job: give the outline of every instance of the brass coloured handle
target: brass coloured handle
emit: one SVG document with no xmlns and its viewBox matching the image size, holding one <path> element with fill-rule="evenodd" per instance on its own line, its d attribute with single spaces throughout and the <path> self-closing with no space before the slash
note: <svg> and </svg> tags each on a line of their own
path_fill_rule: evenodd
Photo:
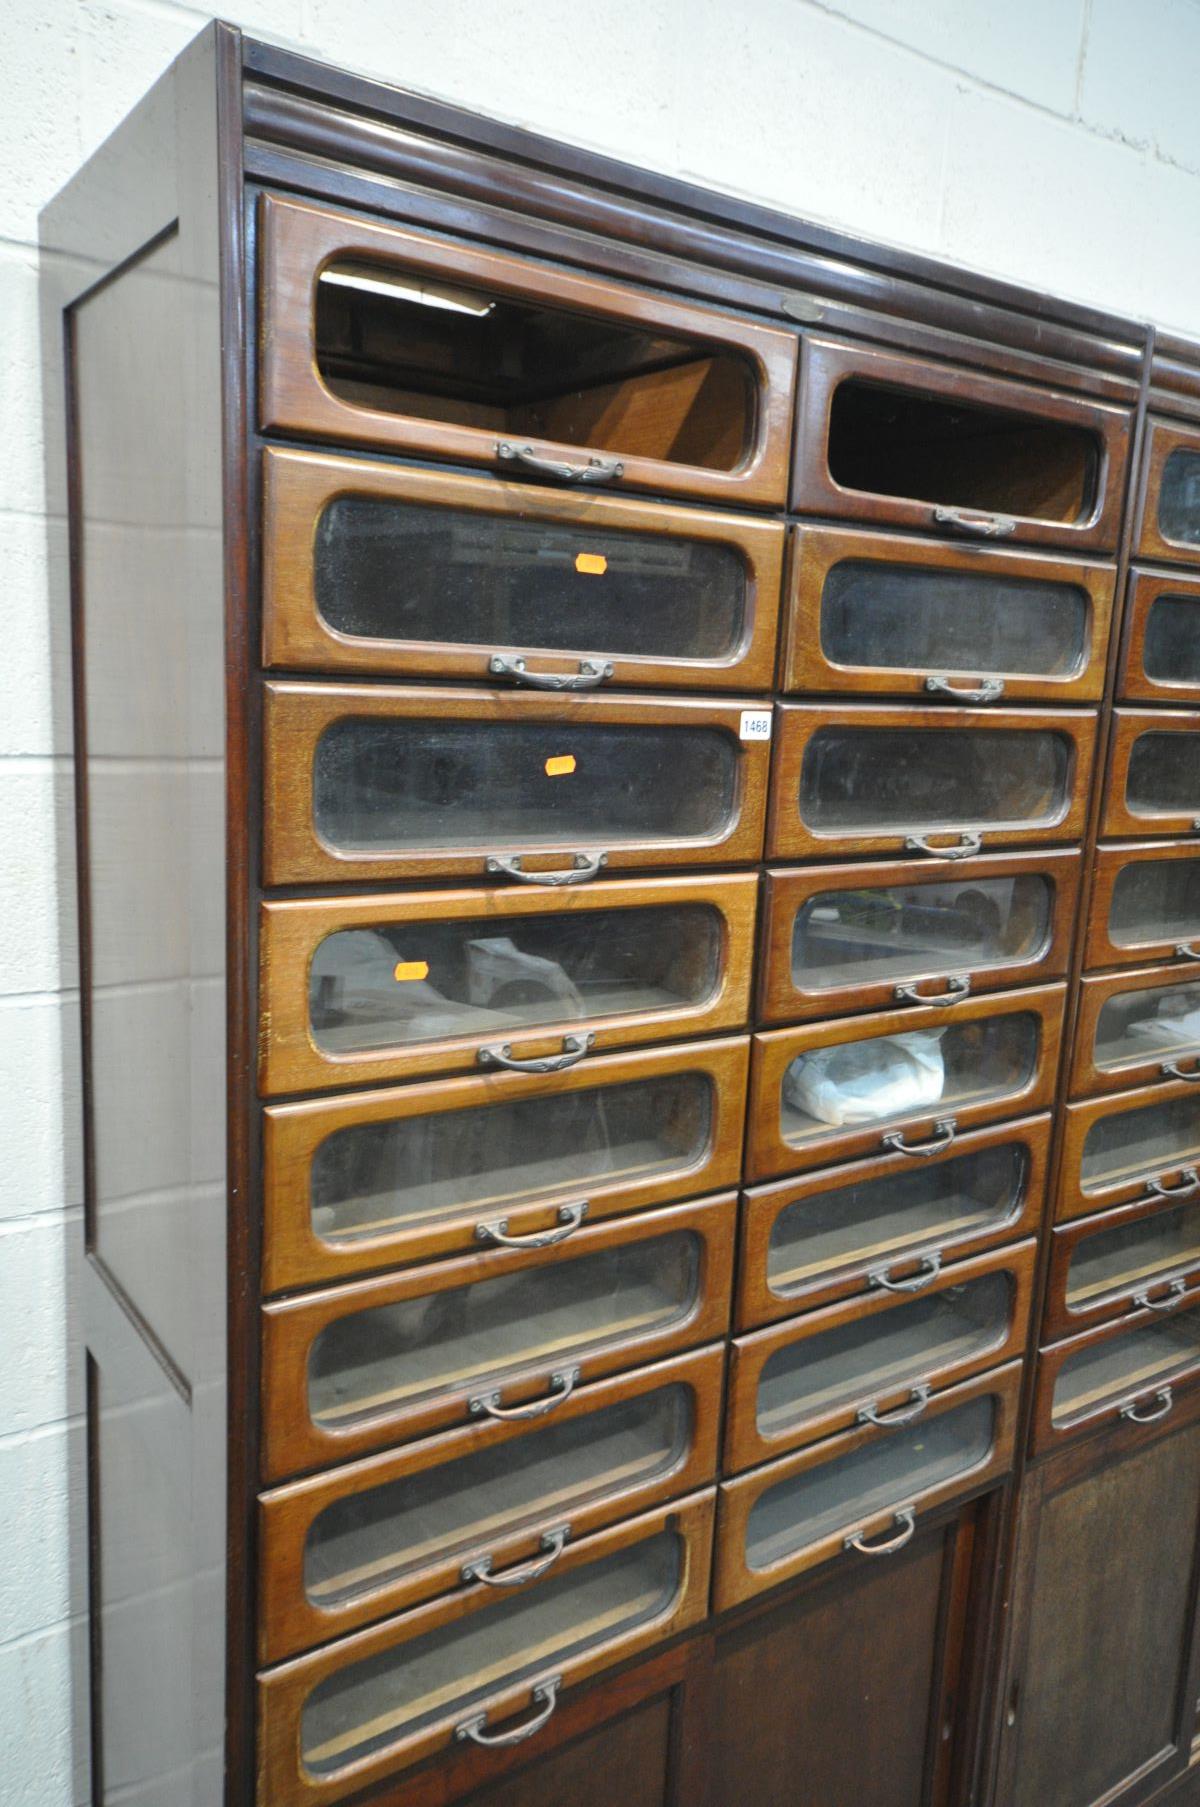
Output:
<svg viewBox="0 0 1200 1807">
<path fill-rule="evenodd" d="M 1157 1176 L 1150 1178 L 1147 1182 L 1148 1191 L 1157 1198 L 1181 1198 L 1190 1196 L 1200 1189 L 1200 1173 L 1194 1168 L 1188 1167 L 1180 1170 L 1180 1181 L 1174 1185 L 1168 1185 Z"/>
<path fill-rule="evenodd" d="M 1197 1065 L 1190 1070 L 1185 1070 L 1176 1062 L 1166 1062 L 1161 1065 L 1160 1071 L 1161 1076 L 1191 1083 L 1200 1083 L 1200 1060 Z"/>
<path fill-rule="evenodd" d="M 552 1373 L 550 1381 L 551 1393 L 546 1397 L 527 1406 L 503 1407 L 499 1404 L 500 1391 L 471 1398 L 468 1403 L 469 1414 L 473 1417 L 487 1417 L 504 1422 L 535 1419 L 550 1413 L 570 1397 L 581 1375 L 578 1366 Z"/>
<path fill-rule="evenodd" d="M 496 654 L 489 660 L 489 670 L 492 674 L 511 678 L 519 685 L 541 690 L 558 692 L 594 689 L 614 674 L 613 663 L 587 659 L 579 661 L 578 673 L 546 673 L 530 671 L 523 657 L 512 658 Z"/>
<path fill-rule="evenodd" d="M 454 1736 L 458 1742 L 470 1741 L 489 1749 L 505 1748 L 520 1744 L 542 1729 L 554 1712 L 562 1680 L 561 1676 L 555 1676 L 532 1688 L 532 1699 L 539 1704 L 540 1710 L 525 1724 L 505 1732 L 486 1733 L 485 1729 L 487 1722 L 486 1712 L 475 1715 L 456 1726 Z"/>
<path fill-rule="evenodd" d="M 1152 1397 L 1157 1402 L 1155 1410 L 1140 1410 L 1136 1399 L 1130 1400 L 1120 1408 L 1119 1417 L 1124 1420 L 1129 1420 L 1139 1424 L 1150 1424 L 1165 1418 L 1173 1408 L 1173 1392 L 1171 1386 L 1163 1386 Z"/>
<path fill-rule="evenodd" d="M 943 1008 L 947 1008 L 968 997 L 971 990 L 971 979 L 969 975 L 947 975 L 943 981 L 947 989 L 944 993 L 922 994 L 915 984 L 897 984 L 893 994 L 896 1001 Z"/>
<path fill-rule="evenodd" d="M 935 1251 L 922 1259 L 919 1271 L 906 1280 L 893 1280 L 888 1266 L 869 1270 L 867 1277 L 868 1287 L 880 1288 L 893 1293 L 914 1293 L 922 1290 L 932 1283 L 941 1270 L 943 1257 L 941 1251 Z"/>
<path fill-rule="evenodd" d="M 843 1541 L 843 1551 L 854 1550 L 860 1554 L 873 1557 L 888 1556 L 903 1548 L 915 1534 L 915 1510 L 911 1505 L 895 1510 L 894 1524 L 900 1528 L 899 1534 L 884 1542 L 872 1544 L 867 1542 L 861 1534 L 846 1536 Z"/>
<path fill-rule="evenodd" d="M 589 1204 L 586 1200 L 569 1202 L 559 1207 L 557 1214 L 559 1228 L 542 1232 L 511 1236 L 507 1230 L 507 1219 L 493 1220 L 476 1224 L 475 1239 L 490 1245 L 513 1249 L 537 1249 L 553 1246 L 564 1241 L 577 1230 L 587 1215 Z"/>
<path fill-rule="evenodd" d="M 983 836 L 977 831 L 965 831 L 960 834 L 958 845 L 934 846 L 928 836 L 913 835 L 905 838 L 904 845 L 906 851 L 923 853 L 931 857 L 957 860 L 969 857 L 980 852 L 983 842 Z"/>
<path fill-rule="evenodd" d="M 1186 943 L 1176 944 L 1173 951 L 1175 957 L 1195 962 L 1200 962 L 1200 949 Z"/>
<path fill-rule="evenodd" d="M 882 1138 L 883 1151 L 899 1153 L 910 1157 L 927 1158 L 951 1146 L 957 1137 L 957 1126 L 955 1118 L 937 1120 L 934 1126 L 934 1136 L 924 1143 L 905 1143 L 903 1132 L 891 1132 Z"/>
<path fill-rule="evenodd" d="M 926 1411 L 932 1390 L 928 1383 L 921 1383 L 911 1388 L 909 1397 L 911 1402 L 909 1406 L 884 1413 L 879 1412 L 876 1401 L 869 1401 L 858 1409 L 856 1416 L 856 1425 L 870 1424 L 882 1429 L 900 1427 L 916 1421 Z"/>
<path fill-rule="evenodd" d="M 491 1044 L 478 1048 L 477 1063 L 485 1067 L 497 1067 L 508 1071 L 531 1074 L 542 1074 L 558 1072 L 575 1065 L 585 1057 L 595 1040 L 594 1034 L 583 1035 L 573 1034 L 564 1037 L 561 1054 L 541 1057 L 521 1058 L 512 1056 L 510 1043 Z"/>
<path fill-rule="evenodd" d="M 594 485 L 617 480 L 623 476 L 625 467 L 622 461 L 602 459 L 593 455 L 582 465 L 548 458 L 535 452 L 531 445 L 519 446 L 507 441 L 498 441 L 495 454 L 501 462 L 516 463 L 541 475 L 555 478 L 561 481 L 586 485 Z"/>
<path fill-rule="evenodd" d="M 608 863 L 608 853 L 602 852 L 593 856 L 581 852 L 573 855 L 571 866 L 565 869 L 542 871 L 526 871 L 522 862 L 529 856 L 519 854 L 505 855 L 497 854 L 486 856 L 485 869 L 489 875 L 502 875 L 525 883 L 555 887 L 585 883 L 597 876 Z"/>
<path fill-rule="evenodd" d="M 997 700 L 1004 694 L 1005 684 L 1002 679 L 986 679 L 977 686 L 956 686 L 944 677 L 931 674 L 926 677 L 924 687 L 927 692 L 974 704 L 986 704 Z"/>
<path fill-rule="evenodd" d="M 1185 1294 L 1187 1289 L 1186 1279 L 1180 1275 L 1171 1281 L 1166 1293 L 1153 1300 L 1145 1289 L 1133 1295 L 1133 1302 L 1137 1307 L 1161 1312 L 1171 1310 Z"/>
<path fill-rule="evenodd" d="M 571 1526 L 567 1523 L 543 1534 L 539 1544 L 542 1550 L 548 1552 L 545 1556 L 500 1574 L 494 1574 L 490 1554 L 467 1562 L 461 1569 L 460 1580 L 463 1584 L 478 1582 L 490 1587 L 500 1589 L 517 1587 L 536 1580 L 546 1573 L 560 1558 L 570 1536 Z"/>
<path fill-rule="evenodd" d="M 1005 537 L 1015 532 L 1017 523 L 1014 518 L 998 513 L 968 511 L 953 507 L 938 506 L 933 509 L 933 520 L 934 524 L 979 537 L 990 538 Z"/>
</svg>

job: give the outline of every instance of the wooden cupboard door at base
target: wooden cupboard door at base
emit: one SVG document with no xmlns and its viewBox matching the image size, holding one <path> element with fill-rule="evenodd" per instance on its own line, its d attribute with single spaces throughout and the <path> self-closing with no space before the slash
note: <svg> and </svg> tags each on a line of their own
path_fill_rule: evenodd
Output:
<svg viewBox="0 0 1200 1807">
<path fill-rule="evenodd" d="M 470 1795 L 471 1807 L 562 1807 L 567 1801 L 574 1807 L 646 1807 L 666 1807 L 672 1707 L 666 1695 L 637 1708 L 497 1786 Z"/>
</svg>

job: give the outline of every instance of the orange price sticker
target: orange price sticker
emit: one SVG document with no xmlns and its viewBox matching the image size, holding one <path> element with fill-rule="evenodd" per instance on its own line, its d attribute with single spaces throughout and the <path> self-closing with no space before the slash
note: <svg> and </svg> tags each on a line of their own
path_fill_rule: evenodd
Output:
<svg viewBox="0 0 1200 1807">
<path fill-rule="evenodd" d="M 429 967 L 428 962 L 423 960 L 401 961 L 395 965 L 393 973 L 394 979 L 399 982 L 424 980 L 428 977 Z"/>
<path fill-rule="evenodd" d="M 607 559 L 605 555 L 593 553 L 580 552 L 576 555 L 575 562 L 576 571 L 581 574 L 603 575 L 607 569 Z"/>
<path fill-rule="evenodd" d="M 545 774 L 550 777 L 574 773 L 576 769 L 576 760 L 574 754 L 548 757 L 545 762 Z"/>
</svg>

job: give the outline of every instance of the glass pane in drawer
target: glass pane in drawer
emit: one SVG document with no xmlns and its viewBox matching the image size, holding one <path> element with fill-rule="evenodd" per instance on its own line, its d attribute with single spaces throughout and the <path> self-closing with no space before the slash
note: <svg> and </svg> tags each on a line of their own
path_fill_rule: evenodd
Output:
<svg viewBox="0 0 1200 1807">
<path fill-rule="evenodd" d="M 986 1149 L 932 1166 L 883 1176 L 847 1187 L 838 1187 L 794 1203 L 779 1214 L 771 1231 L 767 1260 L 768 1285 L 779 1297 L 812 1286 L 823 1274 L 868 1261 L 893 1262 L 910 1250 L 999 1228 L 1020 1209 L 1029 1160 L 1024 1145 L 1013 1144 Z"/>
<path fill-rule="evenodd" d="M 990 572 L 964 572 L 848 559 L 833 566 L 823 586 L 820 613 L 821 649 L 830 661 L 850 667 L 965 673 L 995 673 L 1066 678 L 1081 670 L 1088 653 L 1089 601 L 1083 588 L 1068 583 L 1014 578 Z"/>
<path fill-rule="evenodd" d="M 515 647 L 653 658 L 720 660 L 733 655 L 744 636 L 747 582 L 745 562 L 732 545 L 600 528 L 593 529 L 344 494 L 330 501 L 320 516 L 314 542 L 314 587 L 319 611 L 332 630 L 347 636 L 414 643 Z"/>
<path fill-rule="evenodd" d="M 1187 941 L 1200 931 L 1200 857 L 1189 859 L 1131 861 L 1117 872 L 1111 901 L 1108 928 L 1111 939 L 1116 946 L 1134 946 L 1146 942 L 1172 940 Z"/>
<path fill-rule="evenodd" d="M 986 1396 L 866 1444 L 846 1456 L 802 1470 L 764 1492 L 750 1510 L 746 1533 L 746 1562 L 752 1570 L 768 1569 L 809 1545 L 879 1511 L 906 1505 L 927 1491 L 966 1474 L 986 1460 L 994 1444 L 995 1400 Z"/>
<path fill-rule="evenodd" d="M 388 1651 L 335 1672 L 314 1688 L 304 1707 L 301 1724 L 301 1759 L 309 1774 L 326 1775 L 440 1720 L 457 1721 L 490 1695 L 528 1679 L 551 1676 L 562 1662 L 650 1623 L 667 1612 L 678 1595 L 683 1571 L 683 1543 L 675 1532 L 665 1532 L 546 1581 L 532 1591 L 505 1597 L 481 1612 L 431 1630 Z"/>
<path fill-rule="evenodd" d="M 697 1304 L 700 1269 L 700 1240 L 691 1232 L 675 1232 L 654 1239 L 612 1247 L 555 1265 L 493 1276 L 470 1285 L 363 1311 L 337 1319 L 320 1332 L 311 1351 L 308 1378 L 309 1409 L 314 1422 L 330 1430 L 452 1390 L 500 1383 L 530 1366 L 551 1367 L 684 1322 Z"/>
<path fill-rule="evenodd" d="M 763 1366 L 756 1403 L 757 1427 L 763 1437 L 778 1437 L 804 1420 L 905 1387 L 939 1370 L 974 1359 L 1005 1341 L 1012 1304 L 1012 1282 L 1006 1274 L 997 1272 L 798 1341 L 775 1352 Z"/>
<path fill-rule="evenodd" d="M 1196 733 L 1147 731 L 1137 736 L 1130 750 L 1125 801 L 1132 812 L 1144 814 L 1188 812 L 1200 810 L 1200 737 Z"/>
<path fill-rule="evenodd" d="M 837 1044 L 797 1056 L 785 1070 L 781 1094 L 781 1134 L 794 1145 L 838 1127 L 880 1123 L 982 1102 L 1023 1088 L 1032 1077 L 1038 1055 L 1038 1018 L 1024 1012 L 930 1029 Z"/>
<path fill-rule="evenodd" d="M 1148 612 L 1142 652 L 1143 670 L 1148 678 L 1172 684 L 1200 684 L 1200 599 L 1188 596 L 1166 595 L 1155 598 Z"/>
<path fill-rule="evenodd" d="M 1094 1062 L 1099 1069 L 1114 1068 L 1135 1061 L 1176 1060 L 1200 1053 L 1200 982 L 1192 985 L 1151 987 L 1115 994 L 1103 1004 L 1098 1016 L 1094 1042 Z"/>
<path fill-rule="evenodd" d="M 1164 539 L 1183 544 L 1200 544 L 1200 455 L 1180 447 L 1169 454 L 1164 465 L 1160 482 L 1158 505 L 1158 525 Z"/>
<path fill-rule="evenodd" d="M 1086 1133 L 1081 1160 L 1081 1180 L 1085 1191 L 1117 1183 L 1123 1179 L 1170 1171 L 1182 1161 L 1200 1156 L 1200 1098 L 1193 1095 L 1098 1117 Z"/>
<path fill-rule="evenodd" d="M 687 1386 L 671 1385 L 566 1422 L 532 1426 L 526 1435 L 342 1499 L 327 1508 L 310 1527 L 305 1552 L 304 1576 L 307 1599 L 323 1607 L 340 1605 L 453 1554 L 486 1553 L 495 1540 L 552 1518 L 566 1525 L 573 1510 L 668 1475 L 683 1458 L 692 1434 L 693 1394 Z"/>
<path fill-rule="evenodd" d="M 1111 1295 L 1152 1287 L 1158 1278 L 1200 1264 L 1200 1205 L 1191 1204 L 1160 1211 L 1151 1216 L 1082 1238 L 1069 1261 L 1066 1285 L 1066 1302 L 1069 1310 L 1084 1311 Z"/>
<path fill-rule="evenodd" d="M 1057 732 L 1032 730 L 869 728 L 832 725 L 816 730 L 804 751 L 800 780 L 800 815 L 805 824 L 824 831 L 953 828 L 967 822 L 997 827 L 1056 822 L 1066 810 L 1070 767 L 1069 742 Z"/>
<path fill-rule="evenodd" d="M 348 1127 L 334 1132 L 319 1146 L 313 1163 L 311 1190 L 313 1225 L 317 1235 L 334 1244 L 440 1223 L 474 1208 L 482 1218 L 575 1186 L 585 1195 L 589 1184 L 641 1180 L 700 1161 L 709 1143 L 713 1109 L 712 1083 L 705 1073 L 682 1071 L 640 1081 Z"/>
<path fill-rule="evenodd" d="M 810 990 L 915 978 L 931 972 L 1023 962 L 1036 958 L 1048 941 L 1053 892 L 1050 880 L 1041 874 L 1021 874 L 1014 877 L 907 884 L 819 893 L 806 900 L 795 915 L 791 971 L 798 990 Z"/>
<path fill-rule="evenodd" d="M 1140 1394 L 1166 1382 L 1200 1361 L 1200 1321 L 1194 1311 L 1184 1316 L 1142 1325 L 1116 1336 L 1097 1341 L 1067 1356 L 1055 1380 L 1051 1411 L 1053 1424 L 1064 1424 Z"/>
<path fill-rule="evenodd" d="M 317 945 L 309 970 L 310 1028 L 318 1048 L 340 1054 L 459 1036 L 505 1036 L 537 1025 L 671 1009 L 698 1004 L 712 996 L 718 985 L 722 944 L 721 917 L 710 906 L 687 905 L 666 909 L 630 909 L 510 918 L 381 923 L 373 927 L 338 931 Z"/>
<path fill-rule="evenodd" d="M 314 758 L 313 803 L 317 830 L 328 845 L 345 850 L 452 848 L 466 844 L 504 848 L 558 847 L 565 841 L 656 840 L 719 838 L 732 820 L 737 788 L 737 744 L 729 735 L 712 728 L 626 724 L 524 722 L 513 720 L 350 718 L 337 719 L 320 737 Z"/>
</svg>

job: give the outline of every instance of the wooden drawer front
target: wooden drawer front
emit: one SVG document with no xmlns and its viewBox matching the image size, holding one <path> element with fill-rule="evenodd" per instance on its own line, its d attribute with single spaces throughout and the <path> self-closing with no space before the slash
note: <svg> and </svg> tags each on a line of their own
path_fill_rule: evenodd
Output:
<svg viewBox="0 0 1200 1807">
<path fill-rule="evenodd" d="M 913 1536 L 916 1516 L 987 1485 L 1011 1467 L 1021 1365 L 1015 1363 L 939 1393 L 919 1423 L 890 1430 L 867 1424 L 724 1483 L 720 1487 L 714 1607 L 728 1609 L 793 1576 L 840 1556 L 859 1561 L 900 1548 Z"/>
<path fill-rule="evenodd" d="M 1108 1097 L 1070 1104 L 1066 1107 L 1060 1192 L 1056 1215 L 1061 1220 L 1087 1216 L 1102 1209 L 1135 1201 L 1150 1204 L 1200 1194 L 1200 1088 L 1183 1081 L 1169 1081 Z"/>
<path fill-rule="evenodd" d="M 1142 557 L 1200 565 L 1200 431 L 1176 426 L 1160 420 L 1150 420 L 1142 459 L 1146 471 L 1138 552 Z"/>
<path fill-rule="evenodd" d="M 581 1225 L 739 1184 L 749 1052 L 746 1037 L 600 1058 L 557 1075 L 508 1074 L 435 1082 L 270 1107 L 264 1113 L 264 1292 L 272 1293 L 406 1262 L 505 1246 L 558 1244 L 578 1237 Z"/>
<path fill-rule="evenodd" d="M 837 1432 L 868 1424 L 894 1430 L 918 1423 L 930 1410 L 932 1392 L 1023 1355 L 1028 1330 L 1036 1241 L 1028 1240 L 1009 1249 L 952 1264 L 917 1297 L 895 1297 L 883 1292 L 825 1308 L 737 1339 L 733 1347 L 724 1452 L 725 1472 L 738 1472 Z"/>
<path fill-rule="evenodd" d="M 860 1156 L 897 1150 L 917 1159 L 931 1148 L 951 1148 L 959 1130 L 1001 1118 L 1049 1108 L 1053 1097 L 1061 1035 L 1065 987 L 1047 985 L 970 1001 L 951 1014 L 926 1006 L 760 1034 L 753 1039 L 746 1174 L 753 1180 Z"/>
<path fill-rule="evenodd" d="M 725 1352 L 718 1346 L 583 1388 L 546 1421 L 479 1424 L 440 1434 L 402 1452 L 371 1457 L 263 1494 L 259 1507 L 259 1661 L 271 1663 L 441 1594 L 530 1584 L 559 1566 L 566 1548 L 586 1535 L 711 1482 L 715 1472 Z"/>
<path fill-rule="evenodd" d="M 791 507 L 798 512 L 927 529 L 946 535 L 1111 550 L 1116 544 L 1130 431 L 1130 413 L 1072 396 L 884 352 L 809 337 L 804 346 Z"/>
<path fill-rule="evenodd" d="M 552 1717 L 560 1691 L 689 1627 L 706 1612 L 711 1562 L 713 1495 L 709 1491 L 589 1537 L 566 1549 L 555 1571 L 534 1587 L 507 1594 L 481 1587 L 416 1609 L 263 1674 L 259 1683 L 259 1807 L 323 1807 L 436 1753 L 460 1747 L 477 1732 L 489 1737 L 499 1722 L 524 1712 L 544 1723 Z"/>
<path fill-rule="evenodd" d="M 1178 711 L 1118 709 L 1114 714 L 1106 786 L 1102 832 L 1109 836 L 1148 834 L 1179 835 L 1195 834 L 1200 827 L 1200 713 Z"/>
<path fill-rule="evenodd" d="M 1083 979 L 1075 1037 L 1071 1089 L 1073 1097 L 1126 1089 L 1158 1079 L 1191 1076 L 1200 1060 L 1200 974 L 1188 963 L 1175 970 L 1152 967 Z"/>
<path fill-rule="evenodd" d="M 748 873 L 713 879 L 685 877 L 607 882 L 565 890 L 524 886 L 265 903 L 261 911 L 260 1091 L 268 1095 L 441 1072 L 497 1070 L 508 1062 L 559 1061 L 563 1069 L 590 1058 L 593 1051 L 742 1027 L 748 1016 L 758 878 Z"/>
<path fill-rule="evenodd" d="M 1053 1232 L 1050 1272 L 1042 1335 L 1048 1340 L 1055 1340 L 1146 1308 L 1163 1314 L 1173 1310 L 1200 1284 L 1200 1200 L 1199 1196 L 1175 1204 L 1159 1199 L 1118 1208 L 1058 1228 Z"/>
<path fill-rule="evenodd" d="M 519 1407 L 525 1419 L 548 1416 L 579 1385 L 724 1335 L 728 1326 L 735 1199 L 726 1195 L 581 1230 L 569 1242 L 538 1250 L 498 1250 L 341 1286 L 323 1293 L 270 1303 L 263 1310 L 263 1465 L 268 1481 L 446 1426 L 486 1420 Z"/>
<path fill-rule="evenodd" d="M 599 279 L 274 197 L 261 201 L 261 421 L 263 428 L 371 445 L 495 469 L 750 504 L 781 505 L 785 499 L 797 347 L 795 335 Z"/>
<path fill-rule="evenodd" d="M 1200 962 L 1200 846 L 1190 844 L 1141 843 L 1099 848 L 1096 854 L 1095 877 L 1088 922 L 1086 960 L 1090 970 L 1137 965 L 1149 960 Z"/>
<path fill-rule="evenodd" d="M 1194 1291 L 1169 1315 L 1144 1309 L 1041 1351 L 1031 1431 L 1031 1445 L 1036 1454 L 1070 1438 L 1119 1422 L 1150 1423 L 1162 1421 L 1168 1429 L 1197 1401 L 1194 1383 L 1200 1371 L 1200 1295 Z"/>
<path fill-rule="evenodd" d="M 752 861 L 761 853 L 769 755 L 770 705 L 688 699 L 586 698 L 449 689 L 271 683 L 265 685 L 265 877 L 268 884 L 399 877 L 488 875 L 577 882 L 605 868 Z"/>
<path fill-rule="evenodd" d="M 866 1295 L 917 1296 L 933 1284 L 946 1259 L 978 1254 L 1037 1231 L 1042 1218 L 1051 1117 L 1044 1115 L 959 1136 L 951 1149 L 915 1163 L 898 1154 L 879 1156 L 837 1169 L 754 1188 L 746 1193 L 742 1208 L 735 1323 L 743 1331 L 793 1316 L 800 1310 Z"/>
<path fill-rule="evenodd" d="M 1102 695 L 1114 589 L 1113 569 L 981 547 L 925 543 L 898 536 L 802 525 L 793 531 L 782 688 L 802 692 L 890 693 L 971 703 L 1010 699 L 1094 702 Z"/>
<path fill-rule="evenodd" d="M 581 498 L 522 484 L 270 447 L 264 453 L 264 665 L 295 670 L 373 672 L 404 677 L 503 678 L 524 686 L 583 690 L 610 683 L 673 687 L 769 689 L 773 683 L 785 529 L 778 523 L 596 495 Z"/>
<path fill-rule="evenodd" d="M 1127 604 L 1118 682 L 1118 695 L 1127 700 L 1169 702 L 1200 707 L 1200 578 L 1134 571 Z"/>
<path fill-rule="evenodd" d="M 1078 841 L 1083 833 L 1095 737 L 1095 717 L 1091 711 L 1033 711 L 785 704 L 777 709 L 767 857 L 789 859 L 890 852 L 953 858 L 994 845 Z"/>
<path fill-rule="evenodd" d="M 1080 863 L 1073 852 L 1046 852 L 1035 855 L 987 855 L 954 863 L 937 876 L 926 859 L 769 871 L 766 877 L 759 1012 L 764 1022 L 782 1023 L 939 998 L 958 999 L 1002 987 L 1062 978 L 1066 974 L 1077 902 Z"/>
</svg>

